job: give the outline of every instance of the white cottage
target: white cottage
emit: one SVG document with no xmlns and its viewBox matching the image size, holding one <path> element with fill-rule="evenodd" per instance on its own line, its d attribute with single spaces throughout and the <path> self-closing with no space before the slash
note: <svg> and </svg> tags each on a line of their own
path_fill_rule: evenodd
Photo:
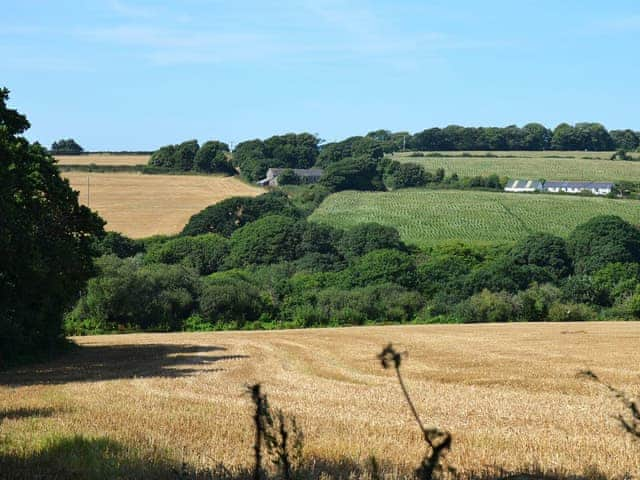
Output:
<svg viewBox="0 0 640 480">
<path fill-rule="evenodd" d="M 561 192 L 566 193 L 576 194 L 584 192 L 589 192 L 595 195 L 608 195 L 613 191 L 614 184 L 610 182 L 581 182 L 559 181 L 547 181 L 544 185 L 544 192 L 557 193 Z"/>
<path fill-rule="evenodd" d="M 516 192 L 518 193 L 542 191 L 543 185 L 541 181 L 535 180 L 523 180 L 519 179 L 517 180 L 509 180 L 506 185 L 504 190 L 508 192 Z"/>
</svg>

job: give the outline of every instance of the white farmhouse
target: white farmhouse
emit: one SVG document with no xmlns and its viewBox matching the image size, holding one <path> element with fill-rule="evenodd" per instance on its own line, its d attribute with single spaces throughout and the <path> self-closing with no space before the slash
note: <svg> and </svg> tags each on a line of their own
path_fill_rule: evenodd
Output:
<svg viewBox="0 0 640 480">
<path fill-rule="evenodd" d="M 544 185 L 544 192 L 557 193 L 561 192 L 566 193 L 576 194 L 584 192 L 589 192 L 595 195 L 606 195 L 611 194 L 614 184 L 610 182 L 581 182 L 559 181 L 547 181 Z"/>
<path fill-rule="evenodd" d="M 516 180 L 509 180 L 506 185 L 504 190 L 508 192 L 516 192 L 520 193 L 525 192 L 534 192 L 543 190 L 543 185 L 541 181 L 535 180 L 523 180 L 520 179 Z"/>
</svg>

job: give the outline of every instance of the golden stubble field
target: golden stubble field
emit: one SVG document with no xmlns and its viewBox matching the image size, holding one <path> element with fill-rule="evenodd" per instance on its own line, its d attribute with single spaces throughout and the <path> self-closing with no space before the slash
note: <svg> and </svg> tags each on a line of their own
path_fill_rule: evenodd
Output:
<svg viewBox="0 0 640 480">
<path fill-rule="evenodd" d="M 73 189 L 80 192 L 79 201 L 97 212 L 107 221 L 106 229 L 122 233 L 133 238 L 140 238 L 158 234 L 175 234 L 180 232 L 191 216 L 208 206 L 233 196 L 257 196 L 265 191 L 260 188 L 251 186 L 234 177 L 187 175 L 144 175 L 136 173 L 94 173 L 70 171 L 62 172 L 62 176 L 68 179 Z"/>
<path fill-rule="evenodd" d="M 6 418 L 2 428 L 12 450 L 24 454 L 41 446 L 45 437 L 81 434 L 90 438 L 107 437 L 146 459 L 163 452 L 175 459 L 201 467 L 223 461 L 227 466 L 249 466 L 251 461 L 252 432 L 251 405 L 245 386 L 261 381 L 272 405 L 296 416 L 305 434 L 305 457 L 320 462 L 338 462 L 345 477 L 352 466 L 365 465 L 372 454 L 394 478 L 414 469 L 423 452 L 420 438 L 392 371 L 384 371 L 374 357 L 389 340 L 408 353 L 403 369 L 408 387 L 427 423 L 453 432 L 454 444 L 447 461 L 464 475 L 487 470 L 521 471 L 534 466 L 546 471 L 594 476 L 595 468 L 610 478 L 640 474 L 640 443 L 623 434 L 614 417 L 622 409 L 603 388 L 576 375 L 587 367 L 611 384 L 637 394 L 640 375 L 640 323 L 524 324 L 377 327 L 260 332 L 141 334 L 76 338 L 83 349 L 51 364 L 0 374 L 0 405 L 9 410 L 49 411 L 45 416 Z"/>
<path fill-rule="evenodd" d="M 111 154 L 84 154 L 82 155 L 56 155 L 55 158 L 60 165 L 91 165 L 93 164 L 99 166 L 124 166 L 147 165 L 151 155 L 143 154 L 131 154 L 127 155 Z"/>
</svg>

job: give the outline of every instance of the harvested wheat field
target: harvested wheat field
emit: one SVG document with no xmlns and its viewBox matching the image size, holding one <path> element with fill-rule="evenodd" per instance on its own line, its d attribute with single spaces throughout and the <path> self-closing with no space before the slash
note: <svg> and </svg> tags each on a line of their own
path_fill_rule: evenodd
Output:
<svg viewBox="0 0 640 480">
<path fill-rule="evenodd" d="M 180 232 L 191 216 L 207 206 L 233 196 L 257 196 L 265 190 L 244 183 L 235 177 L 184 175 L 148 175 L 125 173 L 89 173 L 72 171 L 61 174 L 70 181 L 73 189 L 80 192 L 79 201 L 99 213 L 107 222 L 106 229 L 120 232 L 133 238 L 140 238 L 158 234 L 175 234 Z"/>
<path fill-rule="evenodd" d="M 521 472 L 533 469 L 562 475 L 583 474 L 588 478 L 619 478 L 628 473 L 635 477 L 640 474 L 640 443 L 622 431 L 615 417 L 624 409 L 601 385 L 577 375 L 582 369 L 590 369 L 615 386 L 637 394 L 640 375 L 640 323 L 612 323 L 451 325 L 378 327 L 259 332 L 141 334 L 75 338 L 83 348 L 52 364 L 0 374 L 0 405 L 5 408 L 0 459 L 15 456 L 83 468 L 84 457 L 76 460 L 77 450 L 99 462 L 111 461 L 119 475 L 147 466 L 156 475 L 183 461 L 196 468 L 212 467 L 221 462 L 228 468 L 249 467 L 252 459 L 252 406 L 245 387 L 260 381 L 272 405 L 297 418 L 304 435 L 304 457 L 315 473 L 327 470 L 331 476 L 367 477 L 372 454 L 391 479 L 411 472 L 423 455 L 421 438 L 403 398 L 393 371 L 383 370 L 375 356 L 388 341 L 409 353 L 402 366 L 407 386 L 427 424 L 450 430 L 454 439 L 448 462 L 464 477 L 476 472 Z"/>
<path fill-rule="evenodd" d="M 55 158 L 60 165 L 91 165 L 93 164 L 99 166 L 124 166 L 147 165 L 151 155 L 145 154 L 83 154 L 81 155 L 56 155 Z"/>
</svg>

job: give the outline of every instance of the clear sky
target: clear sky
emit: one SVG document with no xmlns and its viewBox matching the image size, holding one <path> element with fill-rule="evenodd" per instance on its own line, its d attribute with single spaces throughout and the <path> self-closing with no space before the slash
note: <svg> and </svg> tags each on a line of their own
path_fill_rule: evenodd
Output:
<svg viewBox="0 0 640 480">
<path fill-rule="evenodd" d="M 73 137 L 88 150 L 148 149 L 193 138 L 235 142 L 282 133 L 308 131 L 330 141 L 380 128 L 412 131 L 455 123 L 467 126 L 502 126 L 537 121 L 553 128 L 558 122 L 599 121 L 609 128 L 640 128 L 640 0 L 384 0 L 187 0 L 173 1 L 111 0 L 97 1 L 2 0 L 0 23 L 0 83 L 11 89 L 11 105 L 26 113 L 33 125 L 27 136 L 46 145 L 60 138 Z"/>
</svg>

